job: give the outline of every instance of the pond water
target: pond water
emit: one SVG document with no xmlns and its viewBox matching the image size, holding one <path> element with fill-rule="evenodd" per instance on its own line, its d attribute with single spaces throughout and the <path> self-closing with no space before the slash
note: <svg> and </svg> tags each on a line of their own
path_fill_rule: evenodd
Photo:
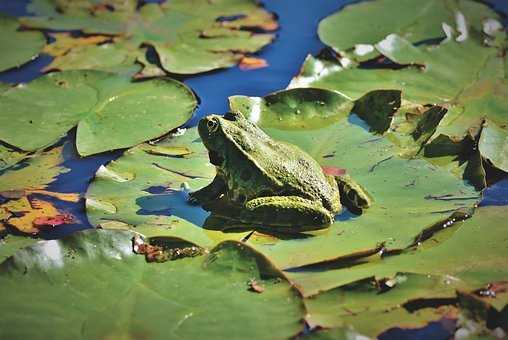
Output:
<svg viewBox="0 0 508 340">
<path fill-rule="evenodd" d="M 336 11 L 345 5 L 357 1 L 325 0 L 314 1 L 304 0 L 273 0 L 264 2 L 265 8 L 277 14 L 280 25 L 276 41 L 256 54 L 268 62 L 268 67 L 255 70 L 243 71 L 236 67 L 188 77 L 175 77 L 184 82 L 195 91 L 200 100 L 200 105 L 194 116 L 185 126 L 194 126 L 201 117 L 210 113 L 225 113 L 228 109 L 228 96 L 235 95 L 262 96 L 286 87 L 292 77 L 297 74 L 304 59 L 308 54 L 316 55 L 325 47 L 318 39 L 316 31 L 320 20 Z M 65 166 L 72 170 L 62 175 L 48 189 L 60 192 L 85 192 L 98 167 L 120 156 L 122 151 L 109 152 L 81 159 L 77 154 L 72 143 L 65 145 Z M 43 55 L 18 69 L 0 73 L 0 81 L 11 83 L 27 82 L 41 75 L 40 70 L 51 62 L 51 56 Z M 79 223 L 58 228 L 41 236 L 47 238 L 58 238 L 80 229 L 91 228 L 84 213 L 84 199 L 76 204 L 54 202 L 57 207 L 76 216 Z M 442 324 L 435 323 L 421 330 L 413 331 L 394 329 L 384 334 L 382 338 L 446 338 L 450 334 Z M 508 178 L 497 183 L 485 191 L 482 205 L 508 205 Z M 12 15 L 26 15 L 25 6 L 28 1 L 1 1 L 0 12 Z M 490 0 L 486 1 L 499 11 L 508 14 L 508 0 Z M 60 143 L 74 139 L 76 130 L 72 130 Z M 204 216 L 194 216 L 198 221 Z M 505 26 L 508 22 L 506 15 L 504 19 Z"/>
</svg>

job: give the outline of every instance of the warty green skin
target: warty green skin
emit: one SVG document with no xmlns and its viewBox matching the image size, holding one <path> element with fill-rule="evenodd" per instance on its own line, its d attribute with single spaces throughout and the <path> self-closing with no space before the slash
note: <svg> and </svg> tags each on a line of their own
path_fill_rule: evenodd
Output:
<svg viewBox="0 0 508 340">
<path fill-rule="evenodd" d="M 198 130 L 201 138 L 209 153 L 211 163 L 216 166 L 217 174 L 210 185 L 190 194 L 190 201 L 198 203 L 217 216 L 233 220 L 237 222 L 250 223 L 264 226 L 287 227 L 297 230 L 310 230 L 325 227 L 334 222 L 334 216 L 341 210 L 340 195 L 335 179 L 324 174 L 319 164 L 309 155 L 294 145 L 274 140 L 254 124 L 238 113 L 228 113 L 223 117 L 216 115 L 207 116 L 199 122 Z"/>
</svg>

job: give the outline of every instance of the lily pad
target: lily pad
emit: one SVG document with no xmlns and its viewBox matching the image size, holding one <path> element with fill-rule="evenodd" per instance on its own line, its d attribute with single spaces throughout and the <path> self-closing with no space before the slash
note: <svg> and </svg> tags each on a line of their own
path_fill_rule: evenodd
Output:
<svg viewBox="0 0 508 340">
<path fill-rule="evenodd" d="M 445 37 L 445 33 L 442 28 L 443 23 L 452 26 L 456 26 L 461 34 L 472 29 L 481 30 L 485 18 L 500 20 L 500 16 L 495 13 L 486 5 L 470 0 L 451 1 L 447 0 L 377 0 L 379 1 L 365 2 L 347 6 L 336 13 L 322 20 L 319 25 L 318 33 L 320 38 L 325 44 L 330 46 L 337 51 L 349 51 L 352 56 L 361 58 L 374 52 L 374 45 L 385 38 L 389 34 L 395 33 L 413 43 Z M 392 10 L 396 8 L 396 13 Z"/>
<path fill-rule="evenodd" d="M 456 295 L 453 283 L 448 285 L 443 278 L 425 275 L 405 274 L 400 274 L 395 277 L 385 281 L 377 281 L 369 279 L 361 280 L 305 300 L 306 307 L 308 312 L 306 320 L 312 328 L 331 328 L 350 329 L 360 334 L 375 338 L 388 329 L 396 327 L 410 329 L 423 327 L 432 321 L 437 321 L 443 318 L 455 319 L 458 313 L 454 305 L 456 301 Z M 431 300 L 437 308 L 426 307 Z"/>
<path fill-rule="evenodd" d="M 202 226 L 209 214 L 200 207 L 190 205 L 187 201 L 188 190 L 195 190 L 209 183 L 215 174 L 215 168 L 208 162 L 208 154 L 201 141 L 195 128 L 178 132 L 156 143 L 145 143 L 126 151 L 123 156 L 98 170 L 94 180 L 90 185 L 86 194 L 87 216 L 92 225 L 107 229 L 133 229 L 147 235 L 168 235 L 180 237 L 206 248 L 211 248 L 220 241 L 227 239 L 240 240 L 248 233 L 244 232 L 224 234 L 219 231 L 202 229 Z"/>
<path fill-rule="evenodd" d="M 69 33 L 56 33 L 51 35 L 56 40 L 45 47 L 44 51 L 54 57 L 51 63 L 44 68 L 44 71 L 57 70 L 63 71 L 68 70 L 98 70 L 126 74 L 133 74 L 137 72 L 141 69 L 141 65 L 135 63 L 138 59 L 137 54 L 142 55 L 142 51 L 136 46 L 129 46 L 128 44 L 117 41 L 108 36 L 101 36 L 81 37 L 73 38 Z"/>
<path fill-rule="evenodd" d="M 254 337 L 258 339 L 285 339 L 301 331 L 303 310 L 301 299 L 281 273 L 259 254 L 245 245 L 234 242 L 222 243 L 208 255 L 162 263 L 147 263 L 144 257 L 132 252 L 132 239 L 135 233 L 126 231 L 89 230 L 76 233 L 62 240 L 45 241 L 19 251 L 0 265 L 1 304 L 10 310 L 0 321 L 0 337 L 5 338 L 32 337 L 57 338 L 63 335 L 90 338 L 119 337 L 134 338 L 147 336 L 152 339 L 195 338 L 205 334 L 212 339 L 221 339 L 226 334 L 233 334 L 237 337 Z M 262 293 L 250 292 L 248 282 L 254 280 L 265 288 Z"/>
<path fill-rule="evenodd" d="M 2 32 L 0 36 L 0 47 L 2 51 L 2 57 L 0 60 L 0 72 L 11 68 L 18 67 L 27 62 L 37 57 L 46 43 L 46 40 L 44 36 L 41 32 L 33 31 L 19 31 L 20 27 L 16 19 L 0 15 L 0 28 Z"/>
<path fill-rule="evenodd" d="M 402 249 L 412 244 L 417 236 L 427 227 L 446 220 L 459 208 L 472 207 L 478 199 L 478 195 L 473 188 L 444 170 L 421 159 L 405 159 L 397 156 L 397 148 L 386 139 L 370 133 L 365 123 L 354 114 L 350 114 L 351 102 L 336 109 L 338 103 L 348 103 L 344 96 L 330 91 L 313 89 L 293 89 L 262 98 L 230 97 L 232 110 L 241 112 L 255 122 L 273 138 L 294 144 L 306 151 L 324 167 L 342 168 L 373 197 L 372 207 L 359 216 L 346 212 L 336 217 L 336 222 L 328 229 L 304 239 L 280 240 L 254 235 L 247 242 L 264 254 L 282 268 L 298 267 L 307 264 L 375 254 L 381 249 Z"/>
<path fill-rule="evenodd" d="M 101 54 L 108 63 L 118 62 L 118 67 L 138 58 L 140 45 L 148 45 L 155 47 L 162 68 L 170 73 L 192 74 L 235 65 L 248 53 L 255 52 L 271 42 L 273 34 L 252 33 L 252 29 L 265 30 L 277 29 L 277 23 L 272 15 L 258 6 L 255 1 L 231 0 L 213 1 L 201 0 L 193 3 L 183 0 L 172 1 L 161 4 L 145 3 L 138 10 L 136 1 L 119 2 L 103 1 L 83 1 L 79 2 L 47 0 L 36 0 L 27 8 L 37 16 L 23 18 L 22 23 L 28 27 L 62 30 L 80 30 L 87 34 L 102 35 L 111 35 L 122 38 L 100 48 L 90 46 L 84 50 L 72 52 L 71 56 L 60 58 L 54 62 L 61 68 L 77 67 L 84 68 L 89 64 L 88 57 Z M 99 61 L 100 68 L 104 68 L 105 64 Z"/>
<path fill-rule="evenodd" d="M 404 1 L 402 7 L 419 3 L 414 10 L 422 17 L 406 17 L 413 23 L 406 27 L 396 20 L 386 26 L 394 32 L 374 29 L 375 25 L 364 25 L 358 34 L 357 39 L 369 38 L 376 53 L 391 62 L 383 63 L 381 58 L 370 64 L 358 64 L 344 58 L 334 61 L 327 61 L 308 57 L 300 74 L 291 82 L 290 87 L 317 87 L 337 91 L 356 100 L 374 90 L 401 90 L 403 102 L 422 105 L 441 105 L 446 113 L 437 119 L 430 134 L 423 139 L 413 141 L 412 150 L 420 151 L 428 157 L 437 158 L 436 163 L 447 165 L 466 154 L 473 154 L 485 120 L 497 126 L 501 135 L 506 133 L 506 112 L 508 84 L 504 76 L 505 57 L 503 51 L 507 39 L 504 31 L 491 32 L 481 25 L 489 20 L 497 23 L 498 15 L 483 5 L 467 1 L 460 1 L 455 5 L 439 11 L 434 11 L 436 6 L 448 6 L 446 2 L 438 1 L 421 2 L 417 1 Z M 383 14 L 399 11 L 398 2 L 380 1 L 349 6 L 345 13 L 357 18 L 357 22 L 363 22 L 368 15 L 365 11 L 373 6 L 386 5 L 376 16 L 382 21 L 389 17 Z M 439 43 L 427 43 L 416 45 L 411 43 L 435 39 L 437 31 L 442 26 L 433 20 L 442 20 L 441 16 L 449 16 L 454 12 L 458 33 L 445 29 L 447 38 Z M 503 137 L 490 139 L 489 145 L 490 153 L 485 155 L 485 146 L 480 156 L 491 161 L 493 166 L 503 170 L 503 166 L 499 159 L 491 160 L 493 150 L 501 151 L 505 143 Z M 387 132 L 401 132 L 400 125 L 410 125 L 414 115 L 406 115 L 407 111 L 400 111 Z M 338 21 L 340 13 L 323 21 L 322 26 L 335 32 L 335 36 L 342 37 L 343 23 Z M 478 179 L 474 185 L 481 188 L 485 186 L 485 180 Z M 353 43 L 346 39 L 342 48 Z M 468 158 L 463 161 L 475 162 Z M 482 166 L 480 157 L 478 166 Z"/>
<path fill-rule="evenodd" d="M 190 117 L 197 104 L 197 100 L 191 91 L 181 83 L 168 78 L 137 82 L 133 82 L 127 77 L 99 71 L 68 71 L 57 73 L 52 73 L 39 78 L 26 85 L 19 85 L 4 92 L 0 97 L 0 109 L 2 113 L 0 120 L 0 139 L 23 150 L 32 151 L 53 144 L 69 130 L 77 125 L 76 147 L 80 155 L 85 156 L 115 149 L 129 147 L 150 139 L 156 138 L 181 125 Z"/>
<path fill-rule="evenodd" d="M 507 213 L 505 207 L 482 207 L 477 209 L 472 218 L 463 222 L 445 242 L 441 242 L 431 239 L 415 250 L 408 250 L 400 254 L 394 254 L 382 257 L 377 256 L 361 261 L 346 263 L 339 262 L 318 268 L 309 267 L 287 273 L 291 280 L 304 291 L 305 295 L 310 296 L 335 287 L 340 287 L 359 280 L 374 277 L 381 279 L 387 277 L 392 277 L 397 273 L 403 272 L 416 274 L 441 276 L 446 284 L 465 291 L 472 291 L 480 288 L 491 282 L 503 280 L 508 276 L 507 255 L 507 240 L 502 237 Z M 429 296 L 434 293 L 429 290 Z"/>
</svg>

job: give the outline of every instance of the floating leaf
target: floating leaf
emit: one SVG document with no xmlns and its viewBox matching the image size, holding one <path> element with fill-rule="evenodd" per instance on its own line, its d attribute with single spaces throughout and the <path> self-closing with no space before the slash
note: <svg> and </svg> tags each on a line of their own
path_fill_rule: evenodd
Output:
<svg viewBox="0 0 508 340">
<path fill-rule="evenodd" d="M 451 6 L 442 1 L 432 1 L 425 3 L 414 0 L 402 2 L 382 1 L 354 5 L 322 22 L 323 31 L 331 32 L 343 42 L 338 43 L 342 49 L 352 46 L 353 41 L 347 40 L 352 34 L 343 34 L 344 22 L 339 19 L 343 13 L 352 21 L 355 16 L 357 22 L 365 22 L 361 15 L 370 16 L 366 11 L 378 6 L 383 6 L 383 13 L 391 13 L 388 17 L 376 12 L 375 21 L 385 22 L 395 10 L 417 11 L 418 15 L 394 20 L 385 26 L 394 31 L 385 31 L 373 25 L 365 25 L 354 35 L 356 39 L 367 39 L 377 53 L 391 61 L 387 65 L 380 58 L 368 65 L 351 63 L 343 58 L 334 62 L 316 59 L 309 57 L 302 68 L 301 74 L 292 81 L 291 87 L 317 87 L 337 91 L 356 100 L 373 90 L 402 90 L 403 105 L 408 101 L 413 105 L 440 105 L 445 112 L 438 116 L 434 115 L 434 120 L 422 137 L 414 134 L 414 129 L 404 135 L 414 138 L 410 145 L 402 145 L 406 154 L 414 154 L 422 150 L 425 156 L 436 159 L 436 163 L 447 167 L 469 179 L 479 188 L 485 187 L 485 179 L 471 174 L 484 172 L 481 157 L 471 158 L 480 135 L 483 122 L 487 120 L 499 128 L 496 138 L 484 137 L 484 144 L 490 138 L 490 153 L 484 155 L 485 145 L 480 156 L 486 159 L 493 158 L 493 149 L 501 153 L 505 142 L 501 136 L 506 133 L 506 113 L 508 86 L 504 77 L 505 56 L 503 50 L 507 35 L 501 31 L 491 35 L 481 32 L 486 21 L 498 22 L 499 16 L 484 5 L 465 0 Z M 404 128 L 412 125 L 413 114 L 409 115 L 402 108 L 395 116 L 392 124 L 388 133 L 399 133 L 394 142 L 399 143 Z M 436 38 L 445 16 L 457 23 L 458 34 L 445 30 L 448 38 L 437 44 L 420 44 L 416 46 L 411 43 Z M 502 161 L 494 157 L 492 164 L 502 170 Z M 413 23 L 406 27 L 403 20 L 408 20 Z M 469 161 L 468 168 L 459 166 Z M 439 11 L 433 11 L 442 6 L 447 7 Z M 362 40 L 357 40 L 357 44 L 366 43 Z M 493 133 L 489 128 L 484 133 Z"/>
<path fill-rule="evenodd" d="M 35 235 L 39 233 L 41 229 L 58 226 L 59 225 L 73 223 L 75 219 L 70 215 L 61 213 L 55 208 L 53 204 L 47 201 L 38 199 L 30 199 L 26 197 L 15 200 L 11 200 L 1 205 L 0 208 L 4 210 L 10 216 L 2 220 L 0 223 L 16 229 L 18 231 L 25 234 Z"/>
<path fill-rule="evenodd" d="M 76 143 L 79 154 L 85 156 L 119 148 L 125 148 L 162 135 L 184 123 L 191 115 L 196 106 L 196 99 L 191 91 L 183 84 L 168 78 L 131 83 L 130 78 L 99 71 L 67 71 L 58 73 L 52 73 L 39 78 L 26 85 L 20 85 L 5 92 L 0 97 L 0 109 L 2 113 L 0 120 L 0 139 L 24 150 L 31 151 L 52 144 L 74 126 L 78 124 Z"/>
<path fill-rule="evenodd" d="M 248 53 L 255 52 L 271 42 L 273 35 L 267 34 L 253 33 L 251 29 L 266 30 L 277 29 L 277 24 L 272 15 L 258 6 L 255 1 L 227 0 L 210 2 L 205 0 L 190 2 L 183 0 L 172 1 L 161 4 L 147 3 L 136 9 L 136 2 L 114 3 L 107 1 L 83 1 L 78 4 L 53 0 L 36 0 L 29 6 L 29 10 L 38 16 L 22 18 L 23 24 L 30 27 L 62 30 L 80 30 L 88 34 L 111 35 L 123 38 L 110 44 L 86 48 L 59 59 L 54 66 L 60 68 L 88 68 L 90 63 L 88 57 L 103 56 L 104 60 L 98 61 L 96 65 L 112 67 L 122 67 L 135 60 L 141 60 L 139 46 L 148 45 L 154 47 L 162 67 L 171 73 L 192 74 L 235 65 Z"/>
<path fill-rule="evenodd" d="M 52 43 L 47 45 L 44 51 L 54 57 L 51 63 L 43 69 L 44 71 L 57 70 L 97 70 L 129 74 L 135 73 L 140 70 L 140 65 L 134 65 L 137 58 L 137 54 L 141 52 L 137 46 L 129 46 L 129 44 L 118 39 L 113 40 L 108 36 L 94 36 L 73 38 L 69 33 L 57 33 L 52 35 L 56 40 Z"/>
<path fill-rule="evenodd" d="M 27 62 L 37 57 L 47 41 L 41 32 L 31 31 L 19 31 L 19 25 L 16 19 L 0 15 L 0 25 L 2 33 L 0 36 L 0 47 L 2 51 L 2 57 L 0 60 L 0 72 L 11 68 L 18 67 Z"/>
<path fill-rule="evenodd" d="M 427 227 L 447 220 L 454 211 L 460 208 L 473 206 L 478 198 L 473 188 L 447 172 L 421 159 L 404 159 L 397 156 L 397 148 L 384 138 L 375 136 L 367 131 L 364 123 L 355 114 L 348 114 L 353 104 L 338 93 L 316 89 L 293 89 L 262 98 L 234 97 L 230 98 L 232 109 L 248 116 L 275 139 L 295 144 L 307 152 L 323 166 L 342 168 L 373 197 L 372 207 L 359 216 L 346 212 L 336 217 L 336 222 L 328 229 L 304 239 L 294 239 L 275 241 L 251 236 L 247 242 L 267 256 L 282 268 L 290 268 L 312 263 L 359 257 L 377 253 L 381 249 L 402 249 L 412 244 L 416 236 Z M 451 195 L 452 200 L 438 199 L 442 195 Z"/>
<path fill-rule="evenodd" d="M 76 233 L 62 240 L 45 241 L 19 251 L 0 265 L 1 302 L 10 312 L 4 315 L 0 323 L 0 337 L 5 338 L 32 337 L 56 338 L 64 332 L 69 336 L 93 338 L 119 337 L 134 338 L 147 336 L 152 339 L 183 338 L 198 338 L 204 334 L 209 338 L 218 339 L 227 334 L 233 334 L 237 337 L 253 337 L 257 339 L 280 339 L 287 338 L 301 331 L 303 327 L 301 320 L 304 311 L 300 298 L 281 273 L 259 254 L 245 245 L 234 242 L 223 242 L 207 256 L 181 259 L 161 264 L 147 263 L 144 257 L 132 253 L 132 239 L 135 233 L 124 231 L 89 230 Z M 264 286 L 264 292 L 259 295 L 248 290 L 248 283 L 252 278 Z"/>
<path fill-rule="evenodd" d="M 180 237 L 208 249 L 224 239 L 233 239 L 240 240 L 247 232 L 224 234 L 220 231 L 206 230 L 201 227 L 209 214 L 200 207 L 190 205 L 187 201 L 187 190 L 195 190 L 209 183 L 215 174 L 215 168 L 209 164 L 208 155 L 195 128 L 169 136 L 154 144 L 145 143 L 126 151 L 122 157 L 99 169 L 94 180 L 89 187 L 86 196 L 87 213 L 90 223 L 95 226 L 105 228 L 130 228 L 151 235 L 170 235 Z"/>
<path fill-rule="evenodd" d="M 242 70 L 249 70 L 267 67 L 268 65 L 267 61 L 265 59 L 253 57 L 245 57 L 243 58 L 242 58 L 239 64 L 239 68 Z"/>
<path fill-rule="evenodd" d="M 32 156 L 18 166 L 0 172 L 0 195 L 5 196 L 9 192 L 19 192 L 23 195 L 27 192 L 35 192 L 47 188 L 47 185 L 54 181 L 59 174 L 69 171 L 61 165 L 63 162 L 62 151 L 63 147 L 57 147 L 50 150 L 39 153 Z M 46 192 L 38 192 L 43 194 Z"/>
<path fill-rule="evenodd" d="M 38 241 L 36 239 L 23 236 L 20 236 L 9 234 L 3 237 L 0 237 L 0 263 L 6 259 L 11 256 L 20 249 L 29 246 L 33 244 Z M 2 208 L 0 208 L 0 219 L 3 218 L 2 212 Z M 0 236 L 2 232 L 2 226 L 0 222 Z"/>
<path fill-rule="evenodd" d="M 319 37 L 323 42 L 338 51 L 349 51 L 352 56 L 361 58 L 368 54 L 371 58 L 374 51 L 374 45 L 383 39 L 389 34 L 395 33 L 413 43 L 445 37 L 442 27 L 443 23 L 456 27 L 462 35 L 464 30 L 474 29 L 481 30 L 484 18 L 500 19 L 501 18 L 485 5 L 469 0 L 452 1 L 432 0 L 377 0 L 379 1 L 365 2 L 347 6 L 336 13 L 324 19 L 320 22 L 318 31 Z M 396 13 L 391 9 L 397 8 Z"/>
<path fill-rule="evenodd" d="M 480 288 L 491 282 L 503 280 L 508 277 L 507 250 L 508 240 L 499 236 L 504 234 L 506 214 L 506 209 L 502 207 L 482 207 L 477 209 L 472 218 L 463 222 L 445 242 L 430 239 L 415 250 L 407 250 L 399 255 L 395 253 L 381 258 L 377 257 L 348 263 L 342 262 L 331 263 L 321 268 L 309 268 L 287 273 L 291 280 L 295 283 L 309 296 L 335 287 L 339 287 L 363 279 L 373 277 L 381 278 L 394 276 L 398 272 L 402 272 L 427 275 L 438 275 L 444 278 L 446 283 L 465 291 L 472 291 Z"/>
</svg>

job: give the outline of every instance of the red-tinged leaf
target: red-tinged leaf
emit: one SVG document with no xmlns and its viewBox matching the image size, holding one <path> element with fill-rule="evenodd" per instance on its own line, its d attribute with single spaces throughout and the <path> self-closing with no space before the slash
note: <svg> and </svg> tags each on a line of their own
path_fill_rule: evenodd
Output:
<svg viewBox="0 0 508 340">
<path fill-rule="evenodd" d="M 342 176 L 346 174 L 346 169 L 336 167 L 332 166 L 323 166 L 322 168 L 323 172 L 327 175 L 336 176 Z"/>
<path fill-rule="evenodd" d="M 65 224 L 70 224 L 75 222 L 75 221 L 74 217 L 70 214 L 66 213 L 67 214 L 59 214 L 52 216 L 41 216 L 34 219 L 32 223 L 36 228 L 40 229 L 46 227 L 54 227 Z"/>
</svg>

